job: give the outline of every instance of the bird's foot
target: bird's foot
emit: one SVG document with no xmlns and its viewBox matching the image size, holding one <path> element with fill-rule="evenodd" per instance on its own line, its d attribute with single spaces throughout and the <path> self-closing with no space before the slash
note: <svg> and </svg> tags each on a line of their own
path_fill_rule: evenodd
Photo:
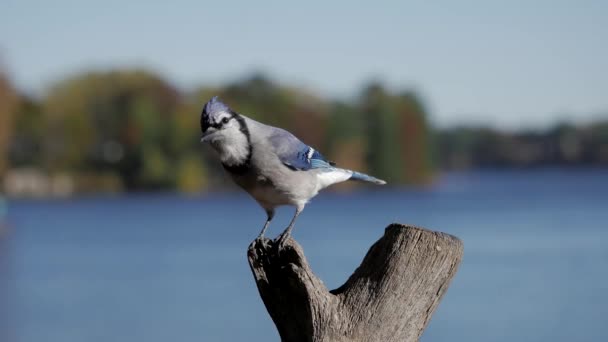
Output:
<svg viewBox="0 0 608 342">
<path fill-rule="evenodd" d="M 262 234 L 261 234 L 257 236 L 254 241 L 257 243 L 261 243 L 264 247 L 268 247 L 270 242 L 271 242 L 271 239 L 267 238 Z"/>
<path fill-rule="evenodd" d="M 287 241 L 290 237 L 290 232 L 284 232 L 280 234 L 275 241 L 276 246 L 277 244 L 278 250 L 280 250 L 284 249 Z"/>
</svg>

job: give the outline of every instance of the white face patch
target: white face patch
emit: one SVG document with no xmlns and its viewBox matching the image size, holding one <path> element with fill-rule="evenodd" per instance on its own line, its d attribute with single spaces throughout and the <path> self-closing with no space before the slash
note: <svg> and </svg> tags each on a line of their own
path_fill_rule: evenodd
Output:
<svg viewBox="0 0 608 342">
<path fill-rule="evenodd" d="M 215 149 L 218 151 L 221 162 L 229 166 L 239 165 L 245 162 L 249 155 L 249 144 L 245 135 L 237 130 L 238 133 L 231 135 L 225 139 L 223 144 L 219 148 Z"/>
<path fill-rule="evenodd" d="M 231 166 L 239 165 L 245 162 L 249 156 L 249 142 L 246 134 L 242 131 L 238 120 L 229 113 L 222 113 L 216 117 L 218 118 L 216 122 L 218 126 L 221 125 L 217 131 L 213 135 L 211 142 L 212 147 L 218 152 L 221 162 L 226 165 Z"/>
</svg>

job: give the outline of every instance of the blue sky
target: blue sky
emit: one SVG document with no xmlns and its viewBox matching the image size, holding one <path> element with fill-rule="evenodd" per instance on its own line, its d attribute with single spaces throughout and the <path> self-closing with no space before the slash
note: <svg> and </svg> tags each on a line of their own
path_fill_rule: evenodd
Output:
<svg viewBox="0 0 608 342">
<path fill-rule="evenodd" d="M 219 84 L 245 75 L 254 70 L 264 71 L 277 80 L 306 87 L 325 97 L 353 97 L 363 84 L 372 79 L 382 80 L 393 89 L 414 88 L 424 97 L 435 123 L 443 126 L 464 123 L 490 124 L 506 128 L 543 127 L 557 120 L 587 121 L 608 115 L 608 1 L 450 1 L 340 2 L 308 1 L 290 5 L 287 1 L 255 2 L 216 1 L 212 2 L 178 0 L 164 3 L 151 1 L 67 1 L 3 0 L 0 6 L 0 59 L 19 89 L 40 94 L 54 81 L 83 70 L 142 65 L 156 71 L 180 88 L 187 89 L 200 84 Z"/>
</svg>

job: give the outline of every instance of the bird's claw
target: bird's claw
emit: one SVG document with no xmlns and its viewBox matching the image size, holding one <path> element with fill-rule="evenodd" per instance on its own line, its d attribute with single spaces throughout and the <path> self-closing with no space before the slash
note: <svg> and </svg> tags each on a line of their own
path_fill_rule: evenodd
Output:
<svg viewBox="0 0 608 342">
<path fill-rule="evenodd" d="M 262 235 L 258 235 L 255 239 L 256 244 L 260 244 L 265 247 L 268 247 L 270 239 L 267 238 Z"/>
<path fill-rule="evenodd" d="M 290 236 L 290 234 L 283 233 L 279 235 L 279 236 L 277 239 L 276 244 L 279 250 L 281 250 L 285 248 L 286 243 Z"/>
</svg>

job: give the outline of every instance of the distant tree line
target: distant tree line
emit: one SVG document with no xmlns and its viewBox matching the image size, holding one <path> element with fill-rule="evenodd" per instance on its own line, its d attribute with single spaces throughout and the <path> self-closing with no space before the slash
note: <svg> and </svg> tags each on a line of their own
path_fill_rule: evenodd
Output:
<svg viewBox="0 0 608 342">
<path fill-rule="evenodd" d="M 436 133 L 436 143 L 440 167 L 444 169 L 461 169 L 485 167 L 490 168 L 518 167 L 569 166 L 608 166 L 608 119 L 585 125 L 576 125 L 565 123 L 560 123 L 543 131 L 532 131 L 509 133 L 487 128 L 459 127 L 441 130 Z"/>
<path fill-rule="evenodd" d="M 56 83 L 40 98 L 17 93 L 4 74 L 0 72 L 0 177 L 31 169 L 46 175 L 61 175 L 72 181 L 77 192 L 102 191 L 175 190 L 195 193 L 207 188 L 227 186 L 226 178 L 210 151 L 200 145 L 199 115 L 204 103 L 215 94 L 237 111 L 260 121 L 285 128 L 342 166 L 363 171 L 388 180 L 392 185 L 429 183 L 439 169 L 462 169 L 484 167 L 526 167 L 550 165 L 608 165 L 608 121 L 582 126 L 560 124 L 543 132 L 506 133 L 488 128 L 460 127 L 437 130 L 432 129 L 426 109 L 420 97 L 412 91 L 390 92 L 379 83 L 367 84 L 352 101 L 329 100 L 305 90 L 277 83 L 262 75 L 256 74 L 220 87 L 201 87 L 188 92 L 181 91 L 159 76 L 146 70 L 117 70 L 78 74 Z"/>
<path fill-rule="evenodd" d="M 221 87 L 201 87 L 190 92 L 181 92 L 157 75 L 146 70 L 119 70 L 79 74 L 56 83 L 39 99 L 15 92 L 5 76 L 1 84 L 3 129 L 0 144 L 0 174 L 33 169 L 48 175 L 63 174 L 74 180 L 76 191 L 171 190 L 196 192 L 209 187 L 223 187 L 227 182 L 219 164 L 200 144 L 199 116 L 204 103 L 215 94 L 237 111 L 260 121 L 285 128 L 342 166 L 369 172 L 389 180 L 394 184 L 416 184 L 430 182 L 433 173 L 431 139 L 428 118 L 419 98 L 413 92 L 391 93 L 378 84 L 369 85 L 355 101 L 331 101 L 304 90 L 279 84 L 261 75 L 256 74 Z"/>
</svg>

